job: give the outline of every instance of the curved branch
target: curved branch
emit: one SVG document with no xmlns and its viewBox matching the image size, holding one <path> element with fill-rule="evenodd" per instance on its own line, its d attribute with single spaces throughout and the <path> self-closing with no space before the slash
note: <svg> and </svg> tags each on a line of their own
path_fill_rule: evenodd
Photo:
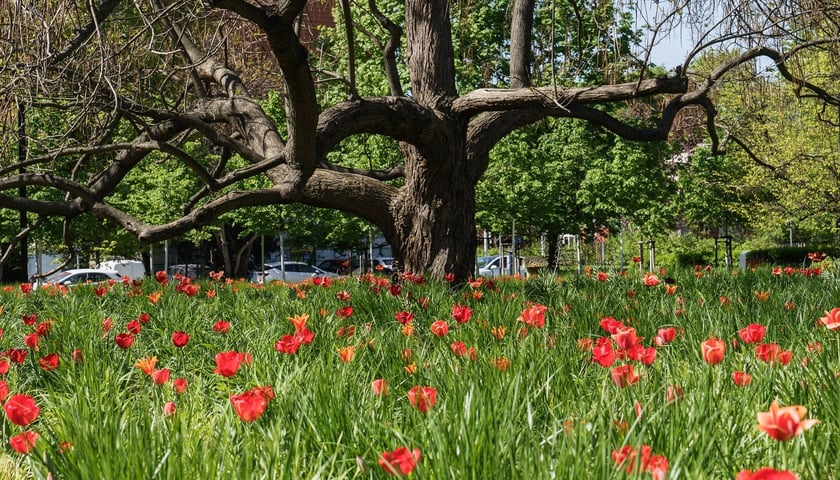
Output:
<svg viewBox="0 0 840 480">
<path fill-rule="evenodd" d="M 430 146 L 436 142 L 435 138 L 441 138 L 441 122 L 431 110 L 421 106 L 411 99 L 404 97 L 376 97 L 341 103 L 321 114 L 317 129 L 317 146 L 320 159 L 325 152 L 331 151 L 340 141 L 355 134 L 362 133 L 380 134 L 416 145 Z"/>
<path fill-rule="evenodd" d="M 175 221 L 162 225 L 153 226 L 141 223 L 129 215 L 105 203 L 99 203 L 92 206 L 90 212 L 96 216 L 116 222 L 128 230 L 134 232 L 140 241 L 147 244 L 167 239 L 208 224 L 223 214 L 238 208 L 302 202 L 312 206 L 338 209 L 363 216 L 385 229 L 391 220 L 388 205 L 398 190 L 385 184 L 365 177 L 317 169 L 303 188 L 299 191 L 284 184 L 265 189 L 242 192 L 231 192 L 200 207 Z"/>
<path fill-rule="evenodd" d="M 370 169 L 359 169 L 341 166 L 325 162 L 321 162 L 318 167 L 324 169 L 342 173 L 350 173 L 370 178 L 381 181 L 386 181 L 404 177 L 405 175 L 405 165 L 400 165 L 385 169 L 380 169 L 376 170 Z"/>
<path fill-rule="evenodd" d="M 689 87 L 686 77 L 667 77 L 629 83 L 586 87 L 553 89 L 553 87 L 511 89 L 481 89 L 473 91 L 453 102 L 452 112 L 463 117 L 469 117 L 481 112 L 522 108 L 545 107 L 543 108 L 568 107 L 578 105 L 608 103 L 667 93 L 685 93 Z"/>
</svg>

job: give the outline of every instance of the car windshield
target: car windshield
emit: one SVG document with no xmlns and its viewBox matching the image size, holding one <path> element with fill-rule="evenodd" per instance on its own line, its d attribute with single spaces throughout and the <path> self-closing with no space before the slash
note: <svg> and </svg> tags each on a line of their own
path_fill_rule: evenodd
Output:
<svg viewBox="0 0 840 480">
<path fill-rule="evenodd" d="M 489 263 L 493 260 L 497 258 L 498 257 L 490 256 L 482 256 L 477 258 L 476 263 L 477 267 L 483 267 Z"/>
<path fill-rule="evenodd" d="M 44 278 L 44 281 L 48 283 L 57 283 L 67 277 L 71 275 L 71 273 L 65 271 L 61 271 L 52 274 Z"/>
</svg>

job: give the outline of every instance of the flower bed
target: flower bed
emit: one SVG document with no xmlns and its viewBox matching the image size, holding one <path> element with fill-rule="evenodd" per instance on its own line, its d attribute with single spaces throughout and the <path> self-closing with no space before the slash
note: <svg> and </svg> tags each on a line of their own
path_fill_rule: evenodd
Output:
<svg viewBox="0 0 840 480">
<path fill-rule="evenodd" d="M 657 281 L 637 273 L 594 272 L 568 279 L 476 281 L 454 291 L 449 285 L 406 274 L 398 285 L 374 276 L 330 282 L 328 278 L 301 285 L 256 285 L 220 278 L 204 283 L 155 281 L 74 290 L 12 286 L 0 291 L 0 395 L 4 408 L 0 474 L 5 478 L 232 478 L 385 478 L 393 475 L 420 478 L 749 478 L 770 468 L 807 478 L 836 478 L 840 461 L 840 308 L 840 287 L 824 272 L 767 269 L 750 272 L 710 270 L 657 272 Z"/>
</svg>

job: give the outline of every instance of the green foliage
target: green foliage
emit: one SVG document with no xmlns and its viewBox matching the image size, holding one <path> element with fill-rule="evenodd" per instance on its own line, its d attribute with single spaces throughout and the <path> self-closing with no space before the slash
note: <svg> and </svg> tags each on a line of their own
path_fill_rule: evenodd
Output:
<svg viewBox="0 0 840 480">
<path fill-rule="evenodd" d="M 585 122 L 560 119 L 546 121 L 535 127 L 511 134 L 491 151 L 491 165 L 477 189 L 478 227 L 494 231 L 504 231 L 511 218 L 516 219 L 519 228 L 536 236 L 543 232 L 572 232 L 603 226 L 615 228 L 621 218 L 634 221 L 648 232 L 658 234 L 668 225 L 669 213 L 664 206 L 672 194 L 671 182 L 663 165 L 668 149 L 664 143 L 640 144 L 623 141 Z"/>
</svg>

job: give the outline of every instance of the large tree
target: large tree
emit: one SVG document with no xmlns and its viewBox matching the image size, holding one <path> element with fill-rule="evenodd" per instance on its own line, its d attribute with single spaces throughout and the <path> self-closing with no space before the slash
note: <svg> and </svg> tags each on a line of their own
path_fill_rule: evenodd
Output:
<svg viewBox="0 0 840 480">
<path fill-rule="evenodd" d="M 475 189 L 488 165 L 490 149 L 510 132 L 550 116 L 583 119 L 632 141 L 665 140 L 679 112 L 690 105 L 702 108 L 707 115 L 713 152 L 717 147 L 712 89 L 732 68 L 764 57 L 803 94 L 837 104 L 837 99 L 820 88 L 818 79 L 793 75 L 786 64 L 810 48 L 831 50 L 837 59 L 838 4 L 805 0 L 762 2 L 680 0 L 655 4 L 649 26 L 660 36 L 680 21 L 713 26 L 708 32 L 696 30 L 697 46 L 673 75 L 650 76 L 645 52 L 620 57 L 636 74 L 634 81 L 611 83 L 617 76 L 594 82 L 591 66 L 615 59 L 609 39 L 615 23 L 599 24 L 586 15 L 614 2 L 579 0 L 490 2 L 505 6 L 509 36 L 493 48 L 499 58 L 487 62 L 480 86 L 459 77 L 456 63 L 475 60 L 460 42 L 475 12 L 488 13 L 471 2 L 440 0 L 337 2 L 346 27 L 348 71 L 330 73 L 347 86 L 345 99 L 327 104 L 318 103 L 317 86 L 326 78 L 300 38 L 300 19 L 307 0 L 214 0 L 194 2 L 104 0 L 97 3 L 50 0 L 38 3 L 15 2 L 4 7 L 0 43 L 0 91 L 7 100 L 7 119 L 19 108 L 59 112 L 61 132 L 53 125 L 30 140 L 25 161 L 10 144 L 0 167 L 0 207 L 69 219 L 90 215 L 115 222 L 144 242 L 155 242 L 207 224 L 231 210 L 262 205 L 298 203 L 347 211 L 372 222 L 385 234 L 403 268 L 439 275 L 451 272 L 463 280 L 473 271 L 475 244 Z M 109 201 L 134 169 L 146 161 L 184 165 L 202 184 L 176 218 L 153 224 Z M 360 135 L 382 135 L 395 141 L 404 163 L 386 168 L 357 168 L 330 154 L 344 141 Z M 363 97 L 356 83 L 355 34 L 377 38 L 389 90 Z M 643 119 L 622 117 L 601 106 L 670 94 L 658 115 Z M 741 48 L 704 77 L 691 77 L 690 60 L 705 48 Z M 266 88 L 280 88 L 284 102 L 282 124 L 267 114 L 261 99 Z M 381 29 L 375 32 L 352 20 L 362 12 L 375 18 Z M 200 141 L 209 153 L 198 158 L 182 145 Z M 254 176 L 266 177 L 269 187 L 249 189 L 243 186 Z M 37 197 L 27 196 L 22 187 L 48 192 Z M 570 15 L 575 22 L 557 22 L 558 15 Z M 586 37 L 601 47 L 590 51 Z"/>
</svg>

